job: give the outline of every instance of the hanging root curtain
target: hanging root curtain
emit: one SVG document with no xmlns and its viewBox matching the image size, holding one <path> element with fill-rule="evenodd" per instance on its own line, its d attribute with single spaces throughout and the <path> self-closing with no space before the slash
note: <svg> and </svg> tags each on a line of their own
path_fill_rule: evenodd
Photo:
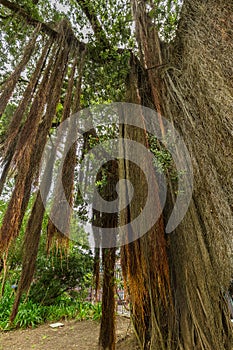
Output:
<svg viewBox="0 0 233 350">
<path fill-rule="evenodd" d="M 4 111 L 18 81 L 20 77 L 20 75 L 25 68 L 31 56 L 35 49 L 36 45 L 36 41 L 41 28 L 41 24 L 38 24 L 29 42 L 25 48 L 25 49 L 21 62 L 17 65 L 15 70 L 10 76 L 5 83 L 3 87 L 3 91 L 0 97 L 0 117 Z"/>
<path fill-rule="evenodd" d="M 59 100 L 64 79 L 67 75 L 68 63 L 70 59 L 74 60 L 73 67 L 65 101 L 63 120 L 70 115 L 74 83 L 74 76 L 78 59 L 80 55 L 84 58 L 81 53 L 83 49 L 70 39 L 72 34 L 69 24 L 65 21 L 61 21 L 57 36 L 44 40 L 44 47 L 21 101 L 13 116 L 8 132 L 7 138 L 4 145 L 5 162 L 5 168 L 1 179 L 2 183 L 6 180 L 9 170 L 13 169 L 16 174 L 16 180 L 12 195 L 3 220 L 0 232 L 0 246 L 1 254 L 6 261 L 9 246 L 18 235 L 29 200 L 33 181 L 37 179 L 40 162 L 47 139 L 56 111 Z M 13 321 L 17 313 L 22 293 L 28 291 L 33 277 L 44 215 L 44 207 L 40 192 L 38 191 L 27 226 L 24 239 L 22 271 L 10 320 Z M 1 98 L 1 107 L 3 112 L 22 72 L 34 51 L 37 37 L 42 26 L 38 24 L 31 40 L 26 47 L 22 60 L 5 84 Z M 64 174 L 67 182 L 66 187 L 69 201 L 72 205 L 72 194 L 73 180 L 69 175 L 75 165 L 75 154 L 76 148 L 74 145 L 67 156 L 67 164 Z M 47 169 L 46 187 L 44 191 L 48 191 L 51 181 L 51 169 Z M 75 108 L 80 102 L 80 96 L 76 97 L 74 102 Z M 81 94 L 81 72 L 77 89 Z M 51 166 L 54 161 L 51 157 Z M 68 168 L 69 174 L 66 173 Z"/>
<path fill-rule="evenodd" d="M 121 248 L 121 261 L 124 278 L 128 285 L 132 309 L 131 308 L 132 320 L 141 349 L 149 349 L 152 345 L 160 349 L 165 349 L 168 324 L 168 307 L 171 307 L 171 301 L 168 262 L 163 220 L 161 217 L 156 224 L 142 237 L 126 245 Z M 133 163 L 129 161 L 130 150 L 124 142 L 122 146 L 125 153 L 124 160 L 120 160 L 119 174 L 120 178 L 126 178 L 132 183 L 135 193 L 135 200 L 131 202 L 127 209 L 120 213 L 120 224 L 124 225 L 128 224 L 129 230 L 128 235 L 137 237 L 138 232 L 130 231 L 134 229 L 129 223 L 133 221 L 138 215 L 145 204 L 147 195 L 154 196 L 157 207 L 159 208 L 160 204 L 158 193 L 158 186 L 154 172 L 147 160 L 143 160 L 142 168 L 145 174 L 150 174 L 150 180 L 153 185 L 154 193 L 148 193 L 147 181 L 142 171 Z M 132 56 L 131 61 L 131 71 L 128 78 L 126 101 L 140 104 L 141 100 L 139 85 L 138 69 L 134 58 Z M 121 126 L 120 135 L 124 138 L 136 141 L 148 148 L 148 139 L 146 130 L 126 124 Z M 139 223 L 138 231 L 143 230 L 143 223 Z M 142 112 L 140 117 L 142 121 L 141 125 L 145 125 Z M 122 192 L 127 196 L 128 189 Z M 152 217 L 155 214 L 151 212 Z"/>
<path fill-rule="evenodd" d="M 47 228 L 47 251 L 49 252 L 53 244 L 57 249 L 65 248 L 67 253 L 68 247 L 71 215 L 73 200 L 74 176 L 76 161 L 76 141 L 67 152 L 66 150 L 68 146 L 65 145 L 65 151 L 66 157 L 64 161 L 63 170 L 61 176 L 66 199 L 69 205 L 68 212 L 62 214 L 63 208 L 59 204 L 62 198 L 61 188 L 58 186 L 55 190 L 53 205 L 50 213 L 50 217 Z M 84 66 L 85 53 L 80 56 L 76 56 L 74 59 L 73 65 L 69 80 L 66 97 L 64 103 L 63 114 L 61 122 L 64 122 L 71 114 L 71 112 L 76 113 L 80 108 L 80 101 L 82 77 Z M 75 98 L 72 102 L 72 94 L 74 86 L 74 79 L 77 65 L 78 63 L 78 70 L 79 76 L 77 80 L 77 85 L 75 91 Z M 70 125 L 66 141 L 68 145 L 73 133 L 73 129 Z M 59 229 L 57 229 L 53 222 L 53 218 L 56 218 L 59 222 Z"/>
</svg>

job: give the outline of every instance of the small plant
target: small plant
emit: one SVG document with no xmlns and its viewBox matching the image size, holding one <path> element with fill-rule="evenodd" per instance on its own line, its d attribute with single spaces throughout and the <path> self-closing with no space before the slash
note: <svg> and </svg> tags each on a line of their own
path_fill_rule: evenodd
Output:
<svg viewBox="0 0 233 350">
<path fill-rule="evenodd" d="M 9 328 L 9 322 L 10 312 L 13 304 L 14 298 L 12 291 L 12 290 L 9 283 L 6 283 L 4 296 L 1 298 L 0 307 L 0 330 L 5 330 Z"/>
<path fill-rule="evenodd" d="M 94 307 L 93 320 L 98 321 L 101 319 L 102 315 L 102 307 L 101 303 L 98 303 L 94 305 Z"/>
<path fill-rule="evenodd" d="M 102 315 L 102 310 L 101 303 L 94 304 L 87 302 L 83 303 L 81 303 L 79 304 L 78 313 L 76 317 L 77 320 L 82 320 L 91 319 L 96 321 L 100 320 L 100 319 Z"/>
<path fill-rule="evenodd" d="M 44 311 L 45 311 L 40 305 L 36 304 L 34 304 L 30 301 L 27 301 L 29 302 L 20 305 L 18 313 L 14 322 L 15 326 L 21 328 L 34 327 L 38 325 L 43 323 L 45 319 L 45 315 Z"/>
</svg>

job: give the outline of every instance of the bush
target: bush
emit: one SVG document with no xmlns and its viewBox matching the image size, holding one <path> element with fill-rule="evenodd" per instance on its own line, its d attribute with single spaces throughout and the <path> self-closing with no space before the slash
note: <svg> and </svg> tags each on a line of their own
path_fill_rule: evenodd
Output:
<svg viewBox="0 0 233 350">
<path fill-rule="evenodd" d="M 78 295 L 85 298 L 87 294 L 87 290 L 91 284 L 92 261 L 92 257 L 89 252 L 85 252 L 75 247 L 67 258 L 63 258 L 59 255 L 46 257 L 41 255 L 38 257 L 37 266 L 34 282 L 31 287 L 29 298 L 35 303 L 39 303 L 43 305 L 52 305 L 66 292 L 72 292 L 77 286 L 79 290 Z"/>
<path fill-rule="evenodd" d="M 49 322 L 75 318 L 82 320 L 96 317 L 92 303 L 82 302 L 88 294 L 88 290 L 91 285 L 93 261 L 92 254 L 87 250 L 83 250 L 71 244 L 70 254 L 67 258 L 59 255 L 53 256 L 52 254 L 48 257 L 44 254 L 44 249 L 40 249 L 37 260 L 37 267 L 33 284 L 32 284 L 28 298 L 24 295 L 20 304 L 18 313 L 13 325 L 9 325 L 9 320 L 14 300 L 15 294 L 11 286 L 19 281 L 21 271 L 16 264 L 15 269 L 11 269 L 8 274 L 8 280 L 5 287 L 4 295 L 0 301 L 0 330 L 7 330 L 16 327 L 24 328 L 29 327 L 34 327 L 47 321 Z M 11 267 L 15 265 L 10 264 Z"/>
<path fill-rule="evenodd" d="M 25 303 L 19 306 L 19 310 L 14 322 L 15 325 L 21 328 L 34 327 L 44 322 L 46 318 L 45 311 L 40 305 L 34 304 L 30 300 Z"/>
<path fill-rule="evenodd" d="M 101 317 L 102 312 L 100 303 L 92 305 L 92 303 L 73 300 L 67 295 L 60 299 L 56 304 L 47 306 L 35 303 L 31 300 L 23 300 L 20 305 L 18 313 L 13 324 L 9 326 L 9 318 L 14 300 L 14 294 L 9 283 L 7 283 L 4 297 L 2 299 L 0 305 L 0 330 L 8 330 L 17 327 L 24 328 L 31 327 L 35 327 L 46 322 L 52 322 L 61 321 L 65 319 L 75 319 L 80 321 L 90 319 L 98 321 Z"/>
</svg>

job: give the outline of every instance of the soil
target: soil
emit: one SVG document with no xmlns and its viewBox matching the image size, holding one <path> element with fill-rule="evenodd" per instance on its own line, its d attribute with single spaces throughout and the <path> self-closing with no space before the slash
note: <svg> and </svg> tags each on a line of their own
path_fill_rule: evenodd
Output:
<svg viewBox="0 0 233 350">
<path fill-rule="evenodd" d="M 32 350 L 30 349 L 39 350 L 60 350 L 67 349 L 90 350 L 98 350 L 99 323 L 94 321 L 79 321 L 74 320 L 70 321 L 60 321 L 65 325 L 62 327 L 53 329 L 47 324 L 38 327 L 33 329 L 17 330 L 5 332 L 0 332 L 0 350 Z M 133 336 L 129 318 L 118 316 L 117 319 L 117 341 L 116 350 L 136 350 L 137 346 Z"/>
</svg>

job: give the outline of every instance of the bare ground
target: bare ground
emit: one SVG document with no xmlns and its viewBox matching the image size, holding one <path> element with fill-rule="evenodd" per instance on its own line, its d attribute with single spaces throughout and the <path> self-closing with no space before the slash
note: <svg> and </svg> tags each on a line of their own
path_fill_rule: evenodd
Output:
<svg viewBox="0 0 233 350">
<path fill-rule="evenodd" d="M 30 349 L 39 350 L 60 350 L 67 349 L 90 350 L 98 350 L 99 323 L 94 321 L 74 321 L 62 321 L 65 327 L 52 329 L 48 324 L 43 325 L 33 329 L 17 330 L 5 332 L 0 332 L 0 350 L 32 350 Z M 132 334 L 132 328 L 130 324 L 130 320 L 128 318 L 117 316 L 117 341 L 116 350 L 136 350 L 137 346 L 134 338 Z"/>
</svg>

